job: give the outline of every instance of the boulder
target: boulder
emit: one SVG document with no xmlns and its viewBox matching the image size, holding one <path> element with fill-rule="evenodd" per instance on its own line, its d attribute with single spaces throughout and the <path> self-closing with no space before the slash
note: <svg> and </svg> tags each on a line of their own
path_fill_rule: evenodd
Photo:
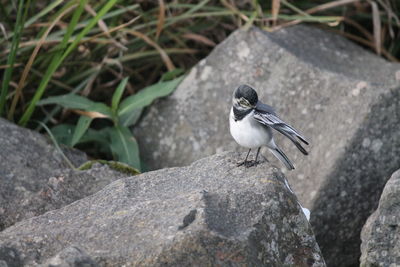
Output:
<svg viewBox="0 0 400 267">
<path fill-rule="evenodd" d="M 277 134 L 277 142 L 294 163 L 296 170 L 286 174 L 303 205 L 312 209 L 311 222 L 328 265 L 335 266 L 357 265 L 360 254 L 360 232 L 367 218 L 375 209 L 387 177 L 400 167 L 400 80 L 400 65 L 388 62 L 341 37 L 319 29 L 303 26 L 297 26 L 270 33 L 254 28 L 248 31 L 238 30 L 214 49 L 208 57 L 197 64 L 169 98 L 162 100 L 150 108 L 134 131 L 139 141 L 142 155 L 147 165 L 154 169 L 170 166 L 184 166 L 204 156 L 230 149 L 245 151 L 236 144 L 229 133 L 228 117 L 233 91 L 238 85 L 245 83 L 256 88 L 262 101 L 275 107 L 281 118 L 293 126 L 310 141 L 310 156 L 304 157 L 291 142 Z M 263 154 L 279 167 L 283 166 L 267 151 Z"/>
<path fill-rule="evenodd" d="M 380 198 L 378 208 L 369 218 L 363 228 L 361 236 L 362 241 L 361 250 L 362 253 L 360 261 L 362 267 L 383 266 L 389 266 L 391 267 L 400 265 L 400 170 L 397 170 L 391 177 L 387 183 Z"/>
<path fill-rule="evenodd" d="M 94 193 L 113 181 L 128 175 L 111 169 L 105 165 L 98 164 L 85 171 L 74 170 L 70 168 L 59 152 L 48 139 L 36 132 L 19 127 L 0 118 L 0 231 L 18 221 L 42 214 L 48 211 L 62 207 L 76 200 Z M 63 152 L 76 167 L 87 160 L 86 155 L 76 150 L 64 148 Z"/>
<path fill-rule="evenodd" d="M 236 163 L 246 155 L 235 152 L 228 152 L 200 160 L 187 167 L 164 169 L 117 180 L 96 193 L 57 210 L 50 211 L 42 215 L 19 222 L 0 233 L 0 251 L 5 250 L 13 252 L 14 257 L 0 257 L 0 262 L 10 260 L 28 265 L 58 263 L 68 266 L 68 262 L 83 261 L 90 265 L 92 261 L 101 266 L 293 266 L 326 266 L 310 226 L 295 196 L 291 191 L 282 173 L 265 162 L 251 168 L 237 167 Z"/>
</svg>

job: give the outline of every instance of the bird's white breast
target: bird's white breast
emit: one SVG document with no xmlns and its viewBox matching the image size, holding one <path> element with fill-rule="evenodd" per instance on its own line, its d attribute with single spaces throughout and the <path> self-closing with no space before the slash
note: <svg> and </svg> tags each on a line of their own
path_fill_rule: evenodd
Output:
<svg viewBox="0 0 400 267">
<path fill-rule="evenodd" d="M 230 132 L 235 141 L 240 145 L 247 148 L 251 148 L 251 149 L 266 145 L 271 141 L 272 134 L 270 129 L 262 125 L 253 119 L 253 111 L 247 115 L 241 120 L 234 121 L 233 109 L 231 109 L 229 121 L 230 121 Z"/>
</svg>

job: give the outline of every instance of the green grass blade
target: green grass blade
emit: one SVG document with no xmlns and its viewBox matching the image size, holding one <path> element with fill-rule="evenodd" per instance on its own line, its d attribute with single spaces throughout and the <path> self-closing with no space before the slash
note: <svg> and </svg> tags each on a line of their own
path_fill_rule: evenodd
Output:
<svg viewBox="0 0 400 267">
<path fill-rule="evenodd" d="M 62 156 L 66 162 L 71 168 L 72 169 L 76 169 L 74 165 L 72 163 L 64 153 L 60 147 L 56 139 L 50 130 L 46 125 L 39 121 L 34 121 L 36 122 L 42 126 L 46 131 L 49 135 L 52 141 L 56 148 L 56 149 Z"/>
<path fill-rule="evenodd" d="M 113 114 L 116 114 L 117 109 L 121 99 L 122 95 L 124 91 L 129 78 L 130 77 L 126 77 L 120 82 L 116 90 L 113 95 L 112 100 L 112 105 L 111 107 Z"/>
<path fill-rule="evenodd" d="M 117 0 L 109 0 L 104 6 L 90 22 L 85 27 L 78 35 L 73 42 L 69 45 L 64 53 L 59 58 L 59 54 L 56 54 L 52 61 L 43 78 L 38 88 L 27 109 L 24 113 L 19 122 L 20 125 L 24 126 L 33 114 L 35 107 L 37 103 L 41 98 L 49 81 L 54 73 L 64 60 L 76 47 L 80 41 L 101 18 L 113 6 Z"/>
<path fill-rule="evenodd" d="M 45 125 L 46 124 L 62 109 L 61 106 L 55 106 L 51 111 L 46 114 L 44 119 L 42 119 L 42 121 Z M 88 78 L 87 78 L 77 85 L 71 92 L 71 94 L 75 94 L 80 91 L 86 86 L 89 81 L 90 77 Z M 41 130 L 41 126 L 40 125 L 34 129 L 36 130 L 34 131 L 39 131 Z"/>
<path fill-rule="evenodd" d="M 308 16 L 290 15 L 278 15 L 279 20 L 280 19 L 291 20 L 300 20 L 303 22 L 319 22 L 324 23 L 329 22 L 333 22 L 341 20 L 342 17 L 338 16 Z"/>
<path fill-rule="evenodd" d="M 109 128 L 108 134 L 109 132 L 111 142 L 110 145 L 112 151 L 117 160 L 121 162 L 126 163 L 135 168 L 141 170 L 140 166 L 139 151 L 138 145 L 136 139 L 132 135 L 131 131 L 127 127 L 117 126 L 118 127 Z"/>
<path fill-rule="evenodd" d="M 69 124 L 59 124 L 51 128 L 51 131 L 56 141 L 61 144 L 68 146 L 70 146 L 73 134 L 75 130 L 75 125 Z M 40 128 L 43 128 L 44 123 L 42 123 L 41 125 L 40 123 Z"/>
<path fill-rule="evenodd" d="M 38 88 L 35 93 L 27 109 L 24 113 L 19 122 L 20 125 L 25 126 L 28 121 L 32 115 L 36 104 L 40 99 L 44 92 L 46 87 L 52 76 L 62 62 L 62 55 L 63 51 L 68 43 L 68 41 L 73 32 L 76 25 L 82 13 L 87 0 L 79 1 L 79 6 L 75 10 L 73 14 L 72 18 L 67 29 L 67 31 L 61 43 L 56 47 L 57 53 L 53 57 L 49 66 L 47 69 L 45 74 L 40 83 Z"/>
<path fill-rule="evenodd" d="M 288 2 L 285 0 L 281 0 L 281 3 L 291 9 L 297 13 L 302 15 L 306 17 L 310 17 L 312 16 L 302 10 L 298 8 L 292 4 Z"/>
<path fill-rule="evenodd" d="M 31 25 L 37 21 L 40 18 L 44 16 L 55 9 L 57 6 L 64 2 L 63 0 L 56 0 L 47 6 L 37 14 L 33 16 L 28 20 L 26 22 L 24 26 L 27 27 Z"/>
<path fill-rule="evenodd" d="M 167 72 L 162 75 L 160 80 L 163 81 L 167 81 L 171 80 L 184 73 L 184 69 L 178 68 L 175 69 Z"/>
<path fill-rule="evenodd" d="M 82 96 L 74 94 L 65 94 L 67 95 L 56 96 L 47 98 L 37 102 L 37 105 L 42 105 L 55 104 L 63 106 L 64 108 L 84 110 L 90 112 L 97 112 L 102 114 L 107 117 L 112 117 L 112 112 L 109 107 L 102 103 L 92 101 Z"/>
<path fill-rule="evenodd" d="M 14 29 L 15 34 L 13 37 L 10 52 L 7 59 L 7 65 L 9 66 L 5 71 L 3 77 L 2 85 L 0 95 L 0 117 L 3 113 L 5 108 L 6 98 L 8 93 L 8 89 L 10 82 L 13 70 L 17 52 L 23 28 L 23 9 L 25 1 L 24 0 L 20 0 L 18 4 L 17 18 Z"/>
<path fill-rule="evenodd" d="M 88 143 L 93 142 L 91 143 L 96 143 L 101 146 L 101 149 L 98 149 L 104 151 L 104 153 L 108 153 L 111 154 L 110 148 L 109 145 L 110 145 L 109 136 L 108 132 L 109 128 L 104 128 L 100 130 L 96 130 L 91 128 L 88 128 L 86 132 L 81 138 L 79 142 L 80 143 Z"/>
<path fill-rule="evenodd" d="M 63 0 L 58 0 L 53 2 L 38 13 L 37 14 L 33 16 L 24 23 L 24 28 L 28 27 L 46 15 L 55 10 L 57 6 L 64 2 Z M 74 5 L 76 1 L 71 1 L 67 3 L 64 6 L 51 16 L 51 17 L 47 20 L 52 21 L 57 17 L 65 10 L 69 8 L 70 6 Z M 40 29 L 38 36 L 41 36 L 46 29 L 45 26 L 41 31 Z M 11 32 L 10 34 L 9 32 L 9 38 L 10 37 L 14 36 L 15 32 Z M 63 30 L 63 31 L 65 35 L 65 30 Z"/>
<path fill-rule="evenodd" d="M 90 125 L 93 119 L 94 118 L 92 118 L 85 116 L 81 116 L 78 121 L 77 125 L 76 125 L 74 133 L 70 145 L 73 147 L 80 141 L 82 137 L 86 132 Z"/>
<path fill-rule="evenodd" d="M 60 49 L 60 51 L 63 51 L 66 47 L 70 38 L 75 30 L 78 23 L 79 19 L 81 16 L 85 6 L 87 2 L 87 0 L 80 0 L 79 3 L 78 7 L 75 10 L 72 16 L 71 20 L 68 24 L 67 30 L 65 35 L 64 36 L 62 41 L 59 46 L 56 47 L 56 51 L 58 49 Z"/>
<path fill-rule="evenodd" d="M 117 0 L 109 0 L 101 10 L 97 13 L 95 17 L 94 16 L 85 27 L 78 35 L 75 39 L 70 45 L 67 49 L 62 56 L 61 61 L 63 61 L 76 47 L 81 40 L 98 22 L 108 11 L 115 4 Z"/>
<path fill-rule="evenodd" d="M 196 4 L 186 12 L 184 13 L 187 15 L 191 14 L 195 12 L 205 6 L 210 0 L 203 0 L 203 1 L 197 4 Z"/>
<path fill-rule="evenodd" d="M 163 97 L 169 94 L 177 87 L 184 77 L 185 76 L 180 77 L 170 81 L 162 82 L 152 85 L 141 90 L 136 94 L 128 97 L 124 99 L 121 103 L 118 112 L 118 117 L 124 116 L 137 109 L 143 108 L 148 105 L 154 100 L 159 97 Z M 123 125 L 124 123 L 122 120 L 121 122 Z"/>
<path fill-rule="evenodd" d="M 143 109 L 144 108 L 139 108 L 141 109 L 135 109 L 127 113 L 120 117 L 119 116 L 119 120 L 123 126 L 129 127 L 135 125 L 136 123 L 139 119 L 142 113 Z"/>
<path fill-rule="evenodd" d="M 129 6 L 128 6 L 111 11 L 106 13 L 102 18 L 104 20 L 109 19 L 114 17 L 118 17 L 118 16 L 127 12 L 130 11 L 137 9 L 139 6 L 138 4 L 134 4 Z M 64 36 L 65 32 L 65 29 L 61 29 L 53 34 L 49 35 L 49 38 L 52 39 L 57 39 L 57 37 Z M 77 25 L 76 29 L 81 29 L 85 26 L 82 25 L 87 25 L 89 22 L 89 20 L 85 20 L 83 21 Z"/>
<path fill-rule="evenodd" d="M 159 57 L 159 52 L 156 50 L 151 50 L 149 51 L 142 51 L 130 54 L 127 54 L 119 58 L 119 61 L 123 63 L 125 62 L 139 59 L 154 56 Z M 167 48 L 163 50 L 169 55 L 176 54 L 193 54 L 198 51 L 193 49 L 189 49 L 171 48 Z"/>
<path fill-rule="evenodd" d="M 254 20 L 255 20 L 257 16 L 257 12 L 255 11 L 254 11 L 247 22 L 246 23 L 243 27 L 244 30 L 248 30 L 249 28 L 253 26 L 254 22 Z"/>
</svg>

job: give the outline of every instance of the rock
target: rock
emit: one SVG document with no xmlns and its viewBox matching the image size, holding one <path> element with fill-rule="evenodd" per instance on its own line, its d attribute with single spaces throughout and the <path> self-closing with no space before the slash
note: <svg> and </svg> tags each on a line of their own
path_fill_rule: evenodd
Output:
<svg viewBox="0 0 400 267">
<path fill-rule="evenodd" d="M 389 266 L 391 267 L 400 266 L 400 170 L 397 170 L 392 176 L 387 183 L 381 196 L 377 210 L 370 216 L 363 228 L 361 236 L 362 241 L 361 250 L 362 253 L 360 261 L 362 267 L 373 266 Z"/>
<path fill-rule="evenodd" d="M 169 166 L 184 166 L 202 157 L 221 151 L 234 149 L 245 151 L 236 144 L 229 133 L 228 118 L 233 90 L 240 84 L 247 83 L 257 89 L 261 100 L 275 107 L 280 117 L 297 129 L 310 141 L 310 156 L 304 157 L 290 141 L 277 134 L 277 142 L 294 163 L 297 170 L 286 174 L 303 205 L 312 210 L 311 222 L 328 265 L 335 266 L 357 265 L 360 254 L 360 231 L 366 220 L 376 207 L 379 197 L 387 178 L 400 166 L 400 94 L 399 85 L 400 65 L 389 63 L 339 36 L 306 26 L 297 26 L 270 33 L 254 28 L 246 32 L 241 30 L 235 32 L 215 49 L 208 57 L 195 66 L 173 94 L 150 108 L 134 131 L 139 142 L 143 160 L 153 169 Z M 279 167 L 283 166 L 267 151 L 263 154 Z"/>
<path fill-rule="evenodd" d="M 72 246 L 73 247 L 68 247 L 62 251 L 45 263 L 44 262 L 43 267 L 94 267 L 98 266 L 96 262 L 91 259 L 90 256 L 87 255 L 85 251 L 84 251 L 78 247 Z"/>
<path fill-rule="evenodd" d="M 39 176 L 42 174 L 51 174 L 53 169 L 65 168 L 69 167 L 65 161 L 49 139 L 46 138 L 37 132 L 24 128 L 18 126 L 0 117 L 0 140 L 1 148 L 0 153 L 1 175 L 30 176 Z M 74 165 L 78 166 L 87 161 L 87 157 L 84 153 L 74 149 L 64 149 L 63 151 L 69 159 Z"/>
<path fill-rule="evenodd" d="M 8 246 L 4 246 L 0 247 L 0 266 L 3 267 L 18 267 L 23 265 L 21 260 L 19 257 L 19 253 L 14 248 L 6 247 Z"/>
<path fill-rule="evenodd" d="M 19 127 L 0 118 L 0 231 L 18 221 L 45 213 L 47 211 L 59 208 L 96 192 L 111 182 L 128 175 L 111 170 L 109 167 L 98 164 L 91 169 L 86 171 L 72 170 L 52 144 L 43 136 L 36 132 Z M 64 152 L 77 167 L 87 160 L 85 154 L 76 150 L 64 149 Z"/>
<path fill-rule="evenodd" d="M 100 266 L 280 266 L 284 265 L 297 266 L 325 266 L 323 259 L 310 226 L 297 201 L 296 197 L 285 184 L 284 176 L 275 168 L 264 162 L 252 168 L 236 167 L 236 162 L 246 155 L 230 152 L 217 155 L 197 161 L 188 167 L 164 169 L 118 180 L 92 195 L 59 209 L 20 222 L 0 232 L 0 248 L 5 247 L 15 250 L 20 256 L 20 260 L 27 265 L 43 264 L 68 247 L 77 246 Z"/>
</svg>

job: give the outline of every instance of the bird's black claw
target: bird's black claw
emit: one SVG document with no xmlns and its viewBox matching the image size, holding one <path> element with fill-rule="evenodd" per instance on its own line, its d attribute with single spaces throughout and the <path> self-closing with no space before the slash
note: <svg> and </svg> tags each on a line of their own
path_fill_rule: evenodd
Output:
<svg viewBox="0 0 400 267">
<path fill-rule="evenodd" d="M 248 161 L 246 165 L 245 163 L 245 167 L 247 168 L 255 166 L 259 164 L 259 162 L 257 161 L 252 160 L 254 161 Z"/>
<path fill-rule="evenodd" d="M 258 165 L 259 163 L 259 161 L 256 161 L 253 160 L 249 161 L 245 161 L 238 163 L 237 162 L 237 167 L 239 167 L 243 165 L 247 168 Z"/>
<path fill-rule="evenodd" d="M 235 165 L 238 167 L 239 167 L 246 164 L 246 161 L 242 161 L 244 162 L 239 162 Z"/>
</svg>

